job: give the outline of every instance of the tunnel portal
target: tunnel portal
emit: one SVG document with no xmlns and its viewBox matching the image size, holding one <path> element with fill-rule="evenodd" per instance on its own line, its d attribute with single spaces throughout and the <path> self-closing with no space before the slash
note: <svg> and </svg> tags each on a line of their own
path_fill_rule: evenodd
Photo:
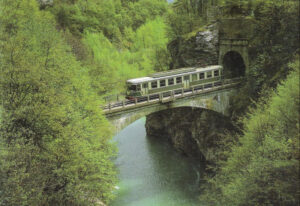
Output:
<svg viewBox="0 0 300 206">
<path fill-rule="evenodd" d="M 239 53 L 234 51 L 230 51 L 224 55 L 223 59 L 224 75 L 227 77 L 225 78 L 230 78 L 241 77 L 245 75 L 246 66 L 242 57 Z"/>
</svg>

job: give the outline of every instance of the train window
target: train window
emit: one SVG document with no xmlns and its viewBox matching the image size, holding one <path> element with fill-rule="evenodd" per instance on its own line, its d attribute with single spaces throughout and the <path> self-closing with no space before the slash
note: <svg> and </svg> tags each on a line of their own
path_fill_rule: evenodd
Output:
<svg viewBox="0 0 300 206">
<path fill-rule="evenodd" d="M 187 76 L 184 76 L 184 79 L 185 81 L 190 80 L 190 76 L 189 75 L 185 75 Z"/>
<path fill-rule="evenodd" d="M 137 85 L 137 87 L 136 91 L 140 91 L 141 89 L 141 85 L 139 85 L 141 84 Z"/>
<path fill-rule="evenodd" d="M 155 82 L 151 82 L 151 88 L 157 88 L 157 81 L 153 81 Z"/>
<path fill-rule="evenodd" d="M 135 91 L 136 89 L 136 85 L 129 85 L 128 88 L 128 90 L 132 90 Z"/>
<path fill-rule="evenodd" d="M 192 74 L 192 81 L 196 81 L 197 79 L 197 74 Z"/>
<path fill-rule="evenodd" d="M 182 77 L 177 77 L 176 80 L 176 84 L 182 83 Z"/>
<path fill-rule="evenodd" d="M 215 70 L 214 73 L 214 75 L 215 77 L 219 76 L 219 70 Z"/>
<path fill-rule="evenodd" d="M 212 76 L 212 71 L 208 71 L 207 73 L 206 71 L 207 77 L 207 78 L 211 78 Z"/>
<path fill-rule="evenodd" d="M 162 87 L 166 86 L 166 80 L 160 80 L 160 87 Z"/>
<path fill-rule="evenodd" d="M 172 78 L 168 79 L 168 85 L 174 85 L 174 80 L 175 79 Z"/>
<path fill-rule="evenodd" d="M 204 79 L 205 78 L 204 73 L 200 73 L 200 79 Z"/>
<path fill-rule="evenodd" d="M 148 88 L 148 83 L 144 83 L 143 86 L 143 88 Z"/>
</svg>

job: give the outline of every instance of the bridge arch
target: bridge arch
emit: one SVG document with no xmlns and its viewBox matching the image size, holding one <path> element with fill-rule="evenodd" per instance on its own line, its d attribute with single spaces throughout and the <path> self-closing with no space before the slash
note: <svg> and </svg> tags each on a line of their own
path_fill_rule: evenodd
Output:
<svg viewBox="0 0 300 206">
<path fill-rule="evenodd" d="M 180 107 L 178 108 L 173 108 L 161 111 L 148 115 L 146 121 L 146 131 L 149 136 L 157 137 L 157 134 L 163 134 L 158 137 L 166 139 L 173 145 L 175 149 L 188 156 L 196 158 L 200 160 L 205 160 L 212 161 L 215 156 L 216 146 L 221 137 L 220 134 L 223 133 L 226 128 L 233 128 L 231 123 L 230 118 L 218 112 L 201 108 L 189 107 Z"/>
<path fill-rule="evenodd" d="M 141 111 L 131 112 L 129 113 L 112 117 L 108 117 L 108 119 L 113 126 L 115 127 L 115 134 L 119 133 L 121 131 L 131 124 L 138 120 L 151 114 L 166 110 L 173 108 L 174 107 L 168 107 L 164 108 L 156 107 L 158 108 L 144 109 Z M 207 108 L 199 106 L 181 106 L 175 108 L 188 107 L 202 109 L 207 109 Z"/>
<path fill-rule="evenodd" d="M 169 140 L 176 150 L 180 151 L 182 154 L 196 158 L 202 161 L 213 161 L 215 152 L 215 146 L 219 139 L 218 133 L 229 127 L 224 125 L 230 125 L 230 118 L 220 111 L 216 111 L 211 108 L 210 109 L 195 105 L 191 105 L 189 106 L 181 106 L 169 108 L 165 108 L 161 110 L 155 111 L 155 110 L 144 113 L 134 112 L 125 117 L 121 118 L 109 119 L 112 124 L 117 127 L 115 132 L 117 133 L 141 118 L 147 116 L 146 130 L 148 135 L 153 135 L 158 131 L 162 131 L 163 137 Z M 207 122 L 211 122 L 208 126 Z M 148 116 L 144 114 L 149 113 Z M 211 128 L 215 128 L 212 131 Z"/>
</svg>

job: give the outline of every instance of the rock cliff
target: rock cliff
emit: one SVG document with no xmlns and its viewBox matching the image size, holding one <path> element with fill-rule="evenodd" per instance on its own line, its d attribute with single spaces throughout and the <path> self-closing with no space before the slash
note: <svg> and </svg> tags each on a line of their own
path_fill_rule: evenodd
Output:
<svg viewBox="0 0 300 206">
<path fill-rule="evenodd" d="M 211 162 L 215 162 L 217 159 L 216 154 L 219 148 L 217 143 L 223 137 L 227 130 L 232 130 L 233 128 L 229 118 L 222 115 L 216 112 L 211 111 L 198 108 L 182 107 L 183 108 L 178 108 L 161 111 L 147 116 L 146 123 L 146 131 L 149 138 L 165 138 L 169 140 L 175 149 L 190 157 L 193 157 L 201 160 L 205 160 Z"/>
<path fill-rule="evenodd" d="M 171 54 L 172 59 L 172 63 L 171 68 L 175 69 L 176 68 L 194 66 L 202 66 L 218 64 L 218 24 L 213 24 L 198 32 L 192 37 L 187 40 L 180 38 L 176 39 L 169 44 L 168 48 Z"/>
</svg>

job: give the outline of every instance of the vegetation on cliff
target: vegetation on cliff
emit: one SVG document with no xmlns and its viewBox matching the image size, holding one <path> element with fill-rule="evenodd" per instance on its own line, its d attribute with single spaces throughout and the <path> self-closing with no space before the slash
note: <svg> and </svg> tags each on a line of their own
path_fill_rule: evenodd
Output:
<svg viewBox="0 0 300 206">
<path fill-rule="evenodd" d="M 161 18 L 157 18 L 144 24 L 134 32 L 130 29 L 126 32 L 129 48 L 122 48 L 121 50 L 101 33 L 86 32 L 83 41 L 89 49 L 91 55 L 88 56 L 85 62 L 88 68 L 93 87 L 99 95 L 118 94 L 121 92 L 125 92 L 125 84 L 126 80 L 135 77 L 145 76 L 156 71 L 166 70 L 169 62 L 168 57 L 168 53 L 166 45 L 168 41 L 165 35 L 165 26 Z"/>
<path fill-rule="evenodd" d="M 190 61 L 204 54 L 205 59 L 197 61 L 205 61 L 213 56 L 215 52 L 199 52 L 195 45 L 197 43 L 195 35 L 200 31 L 207 29 L 207 26 L 219 22 L 223 19 L 230 19 L 234 18 L 241 19 L 246 19 L 253 24 L 249 29 L 248 34 L 241 38 L 249 38 L 249 47 L 250 67 L 246 73 L 244 84 L 240 91 L 232 100 L 231 114 L 233 119 L 237 119 L 246 112 L 252 101 L 257 101 L 262 91 L 271 88 L 275 88 L 280 81 L 286 78 L 289 68 L 287 65 L 293 59 L 295 54 L 299 53 L 299 2 L 292 0 L 285 1 L 245 0 L 229 0 L 209 1 L 193 0 L 195 1 L 177 0 L 172 4 L 172 12 L 169 12 L 168 19 L 169 28 L 168 32 L 173 41 L 170 47 L 170 53 L 174 55 L 173 61 L 175 67 L 190 66 L 190 62 L 195 63 L 195 61 Z M 230 32 L 233 34 L 237 31 L 228 31 L 230 37 Z M 184 60 L 177 63 L 179 57 Z M 210 19 L 208 19 L 209 14 L 214 16 Z M 213 50 L 210 48 L 204 48 L 207 50 Z M 217 60 L 213 63 L 218 64 Z"/>
<path fill-rule="evenodd" d="M 287 66 L 289 62 L 293 59 L 296 54 L 299 54 L 299 26 L 299 1 L 252 1 L 252 5 L 245 0 L 242 5 L 239 5 L 241 8 L 240 12 L 248 18 L 252 18 L 254 23 L 254 33 L 250 40 L 251 44 L 249 45 L 250 67 L 245 77 L 246 77 L 245 84 L 233 99 L 232 104 L 231 112 L 234 119 L 244 114 L 252 101 L 257 101 L 260 96 L 260 94 L 267 90 L 275 88 L 278 83 L 283 80 L 290 71 L 290 67 Z"/>
<path fill-rule="evenodd" d="M 76 56 L 88 69 L 93 87 L 100 96 L 107 96 L 113 94 L 118 94 L 125 91 L 125 81 L 128 79 L 146 75 L 155 71 L 159 71 L 168 69 L 169 59 L 167 48 L 167 44 L 169 40 L 166 35 L 166 25 L 162 17 L 167 10 L 167 2 L 163 0 L 151 0 L 129 1 L 113 0 L 103 1 L 92 0 L 88 1 L 82 0 L 76 1 L 55 1 L 53 7 L 45 8 L 54 14 L 58 27 L 63 31 L 65 39 L 73 48 L 73 52 Z"/>
<path fill-rule="evenodd" d="M 233 120 L 237 122 L 241 129 L 240 134 L 230 135 L 218 144 L 221 149 L 217 155 L 221 158 L 216 165 L 214 175 L 207 178 L 208 183 L 200 200 L 206 200 L 203 204 L 216 205 L 298 205 L 300 192 L 298 184 L 299 180 L 299 58 L 299 1 L 268 1 L 256 0 L 250 1 L 230 0 L 218 1 L 215 6 L 219 11 L 219 15 L 215 16 L 215 22 L 220 18 L 239 18 L 250 19 L 254 24 L 254 35 L 250 37 L 249 53 L 250 57 L 250 66 L 245 75 L 245 80 L 240 90 L 232 99 L 231 116 Z M 171 25 L 176 38 L 180 40 L 175 52 L 186 52 L 188 49 L 182 50 L 182 45 L 196 43 L 185 37 L 192 38 L 190 32 L 194 33 L 203 30 L 203 25 L 211 23 L 205 20 L 205 16 L 191 10 L 189 6 L 193 3 L 199 5 L 202 1 L 191 1 L 177 0 L 174 7 L 181 7 L 179 15 L 184 15 L 189 17 L 198 16 L 202 19 L 202 23 L 198 18 L 199 25 L 195 20 L 193 26 L 187 27 L 177 26 L 185 23 L 186 19 L 178 17 Z"/>
<path fill-rule="evenodd" d="M 206 189 L 203 197 L 211 205 L 299 205 L 299 199 L 300 189 L 297 183 L 299 180 L 299 161 L 300 159 L 299 146 L 299 69 L 299 60 L 289 65 L 293 70 L 283 82 L 270 94 L 263 97 L 247 114 L 242 121 L 244 128 L 236 143 L 232 143 L 227 147 L 231 148 L 222 153 L 226 160 L 219 161 L 216 171 L 216 175 L 212 178 L 208 178 L 209 185 Z"/>
</svg>

